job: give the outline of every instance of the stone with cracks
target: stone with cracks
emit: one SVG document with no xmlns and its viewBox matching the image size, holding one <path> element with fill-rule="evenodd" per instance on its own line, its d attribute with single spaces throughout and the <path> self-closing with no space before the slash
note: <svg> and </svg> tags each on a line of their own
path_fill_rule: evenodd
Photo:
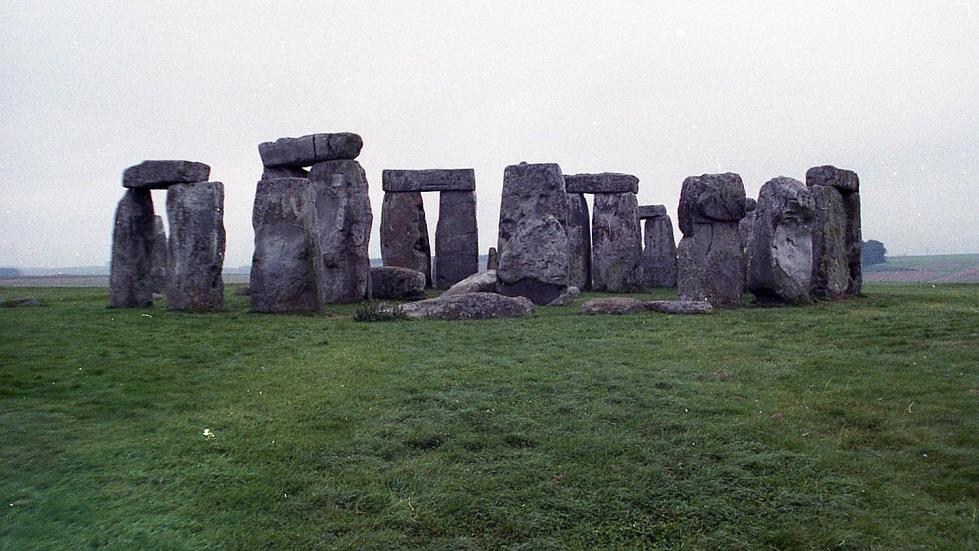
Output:
<svg viewBox="0 0 979 551">
<path fill-rule="evenodd" d="M 303 177 L 258 181 L 253 208 L 252 220 L 255 236 L 249 287 L 251 311 L 267 313 L 302 312 L 316 312 L 321 311 L 314 274 L 314 267 L 310 236 L 306 223 L 307 194 L 310 187 L 310 181 Z"/>
<path fill-rule="evenodd" d="M 610 297 L 606 298 L 598 298 L 589 300 L 583 303 L 580 308 L 580 313 L 592 315 L 597 314 L 611 314 L 616 315 L 627 314 L 637 312 L 642 309 L 642 304 L 638 299 L 627 297 Z"/>
<path fill-rule="evenodd" d="M 496 270 L 486 270 L 472 275 L 454 285 L 444 292 L 441 296 L 451 296 L 461 294 L 476 292 L 480 292 L 497 293 L 497 274 Z"/>
<path fill-rule="evenodd" d="M 169 187 L 167 194 L 167 213 L 170 226 L 170 233 L 168 241 L 169 275 L 166 295 L 168 308 L 172 310 L 211 311 L 223 309 L 224 303 L 222 272 L 225 249 L 225 230 L 223 222 L 224 188 L 222 182 L 203 182 L 194 184 L 180 184 Z"/>
<path fill-rule="evenodd" d="M 754 216 L 755 220 L 748 245 L 747 288 L 761 302 L 807 302 L 810 297 L 810 284 L 812 272 L 812 224 L 815 208 L 813 194 L 804 184 L 791 178 L 781 177 L 768 181 L 761 189 Z"/>
<path fill-rule="evenodd" d="M 855 296 L 861 293 L 863 280 L 862 269 L 862 231 L 860 199 L 860 194 L 855 192 L 843 196 L 844 210 L 847 216 L 846 237 L 848 265 L 849 269 L 849 279 L 846 293 L 851 296 Z"/>
<path fill-rule="evenodd" d="M 495 271 L 498 267 L 499 260 L 498 255 L 497 249 L 494 247 L 490 247 L 488 251 L 487 260 L 487 264 L 486 269 Z"/>
<path fill-rule="evenodd" d="M 859 178 L 855 172 L 830 166 L 822 166 L 808 169 L 805 184 L 816 193 L 817 207 L 817 218 L 814 226 L 813 295 L 830 298 L 844 295 L 858 295 L 862 287 L 862 238 L 859 187 Z M 839 264 L 846 266 L 846 283 L 843 291 L 839 292 Z M 842 248 L 836 238 L 840 224 L 838 220 L 842 220 Z M 839 202 L 836 196 L 822 189 L 831 188 L 839 192 Z"/>
<path fill-rule="evenodd" d="M 424 273 L 407 268 L 388 266 L 374 267 L 370 268 L 372 299 L 393 299 L 397 300 L 416 299 L 424 296 L 426 285 Z"/>
<path fill-rule="evenodd" d="M 530 315 L 534 309 L 534 303 L 525 297 L 508 297 L 493 293 L 473 292 L 435 298 L 412 303 L 402 306 L 402 310 L 405 316 L 410 319 L 472 320 L 519 317 Z"/>
<path fill-rule="evenodd" d="M 569 285 L 587 290 L 591 288 L 591 229 L 589 211 L 584 195 L 579 193 L 567 193 L 568 203 L 568 216 L 566 225 L 569 243 Z"/>
<path fill-rule="evenodd" d="M 390 169 L 382 171 L 382 189 L 386 192 L 432 192 L 455 191 L 475 191 L 475 177 L 473 169 L 435 169 L 413 170 L 395 170 Z"/>
<path fill-rule="evenodd" d="M 541 218 L 546 215 L 553 216 L 563 227 L 567 224 L 568 204 L 563 177 L 559 166 L 553 163 L 535 164 L 519 163 L 521 164 L 507 166 L 505 170 L 499 221 L 497 250 L 500 254 L 502 263 L 506 243 L 511 239 L 521 221 L 528 218 Z"/>
<path fill-rule="evenodd" d="M 648 287 L 660 287 L 671 288 L 676 286 L 677 280 L 677 250 L 671 218 L 665 214 L 652 218 L 646 219 L 644 223 L 644 244 L 642 258 L 644 284 Z"/>
<path fill-rule="evenodd" d="M 504 243 L 501 251 L 499 268 L 497 272 L 498 284 L 498 292 L 508 296 L 525 296 L 538 305 L 548 304 L 558 297 L 568 286 L 568 240 L 565 228 L 554 216 L 546 215 L 540 217 L 532 216 L 523 219 L 518 225 L 515 233 Z"/>
<path fill-rule="evenodd" d="M 694 225 L 711 221 L 736 222 L 742 219 L 746 212 L 745 192 L 741 176 L 731 173 L 707 174 L 689 177 L 683 181 L 678 211 L 680 229 L 685 236 L 691 234 Z"/>
<path fill-rule="evenodd" d="M 321 162 L 340 160 L 352 160 L 357 158 L 363 146 L 363 139 L 357 133 L 323 133 L 307 135 L 297 138 L 281 138 L 273 142 L 262 142 L 258 147 L 264 167 L 288 167 L 299 168 L 309 166 Z"/>
<path fill-rule="evenodd" d="M 643 288 L 642 256 L 642 236 L 637 211 L 638 203 L 634 193 L 620 193 L 618 194 L 598 194 L 594 198 L 592 229 L 592 288 L 596 290 L 615 292 L 634 292 Z"/>
<path fill-rule="evenodd" d="M 203 182 L 208 180 L 210 173 L 210 167 L 204 163 L 182 160 L 148 160 L 128 168 L 123 173 L 123 187 L 134 189 L 166 189 L 173 184 Z"/>
<path fill-rule="evenodd" d="M 638 193 L 638 187 L 639 179 L 634 175 L 615 173 L 600 173 L 596 174 L 565 175 L 566 191 L 570 193 L 580 193 L 601 194 Z"/>
<path fill-rule="evenodd" d="M 640 220 L 645 220 L 663 216 L 667 216 L 667 210 L 665 205 L 642 205 L 638 207 L 638 216 Z"/>
<path fill-rule="evenodd" d="M 110 307 L 119 308 L 148 307 L 152 305 L 151 275 L 153 263 L 153 249 L 155 237 L 154 226 L 154 210 L 150 191 L 146 189 L 130 189 L 125 192 L 116 209 L 112 243 L 110 277 Z"/>
<path fill-rule="evenodd" d="M 815 214 L 813 224 L 813 248 L 811 286 L 811 295 L 821 298 L 833 298 L 841 296 L 846 293 L 849 283 L 849 268 L 846 238 L 847 220 L 842 196 L 836 188 L 828 186 L 815 186 L 809 189 L 813 191 Z"/>
<path fill-rule="evenodd" d="M 478 234 L 476 216 L 476 200 L 475 193 L 471 191 L 442 191 L 440 195 L 440 203 L 439 218 L 436 229 L 436 244 L 435 272 L 436 288 L 447 289 L 454 284 L 479 271 Z"/>
<path fill-rule="evenodd" d="M 154 235 L 151 270 L 149 284 L 151 290 L 153 294 L 163 293 L 166 287 L 168 264 L 167 243 L 167 238 L 162 218 L 158 215 L 154 217 Z"/>
<path fill-rule="evenodd" d="M 406 192 L 404 193 L 385 193 L 382 206 L 380 235 L 382 260 L 385 266 L 403 267 L 422 272 L 426 279 L 426 286 L 432 287 L 431 253 L 428 229 L 422 196 L 419 192 Z"/>
<path fill-rule="evenodd" d="M 710 314 L 713 310 L 711 304 L 705 301 L 696 301 L 675 300 L 671 301 L 652 301 L 644 302 L 642 306 L 645 310 L 663 313 L 672 314 L 690 315 L 697 314 Z"/>
<path fill-rule="evenodd" d="M 307 226 L 311 232 L 314 262 L 314 272 L 321 304 L 360 302 L 367 297 L 370 271 L 370 261 L 368 251 L 370 234 L 373 218 L 368 193 L 368 184 L 364 170 L 356 160 L 338 160 L 316 163 L 310 170 L 309 206 L 307 212 Z"/>
</svg>

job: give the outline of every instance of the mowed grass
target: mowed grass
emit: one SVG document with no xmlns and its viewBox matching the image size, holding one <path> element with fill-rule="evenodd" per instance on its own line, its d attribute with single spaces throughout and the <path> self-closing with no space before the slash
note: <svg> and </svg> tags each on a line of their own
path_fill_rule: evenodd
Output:
<svg viewBox="0 0 979 551">
<path fill-rule="evenodd" d="M 247 314 L 247 299 L 229 294 L 227 314 L 180 314 L 157 306 L 148 310 L 108 310 L 105 289 L 31 289 L 47 306 L 0 311 L 0 549 L 110 549 L 291 548 L 383 549 L 864 548 L 977 549 L 979 540 L 979 286 L 867 285 L 863 299 L 805 307 L 740 309 L 707 316 L 581 316 L 576 306 L 540 308 L 530 319 L 469 322 L 354 323 L 351 306 L 334 308 L 330 317 Z M 0 294 L 15 299 L 25 291 L 4 289 Z"/>
</svg>

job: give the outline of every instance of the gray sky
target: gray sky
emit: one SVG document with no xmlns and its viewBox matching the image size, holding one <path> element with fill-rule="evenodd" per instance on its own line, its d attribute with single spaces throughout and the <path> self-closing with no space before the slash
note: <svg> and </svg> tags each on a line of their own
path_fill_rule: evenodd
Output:
<svg viewBox="0 0 979 551">
<path fill-rule="evenodd" d="M 379 257 L 380 175 L 383 168 L 475 167 L 481 252 L 494 245 L 504 166 L 519 162 L 559 162 L 565 173 L 611 171 L 633 173 L 640 178 L 639 203 L 665 203 L 674 217 L 681 183 L 687 175 L 728 171 L 740 173 L 753 197 L 765 181 L 780 174 L 801 179 L 810 165 L 833 164 L 858 171 L 862 182 L 864 237 L 882 240 L 893 255 L 979 251 L 979 6 L 963 0 L 906 2 L 500 2 L 62 2 L 4 0 L 0 14 L 0 265 L 41 266 L 107 264 L 114 208 L 121 194 L 121 170 L 146 158 L 182 158 L 210 163 L 213 179 L 226 183 L 227 267 L 249 263 L 252 251 L 251 204 L 261 165 L 256 146 L 261 141 L 316 132 L 355 131 L 366 142 L 360 160 L 367 172 L 376 220 L 370 254 Z M 432 238 L 437 217 L 437 196 L 430 193 L 426 205 Z M 154 192 L 158 214 L 165 210 L 164 194 Z"/>
</svg>

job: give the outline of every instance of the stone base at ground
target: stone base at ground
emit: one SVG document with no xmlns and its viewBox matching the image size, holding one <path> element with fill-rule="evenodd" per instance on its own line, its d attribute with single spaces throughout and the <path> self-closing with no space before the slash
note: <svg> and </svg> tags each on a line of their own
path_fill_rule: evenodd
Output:
<svg viewBox="0 0 979 551">
<path fill-rule="evenodd" d="M 393 299 L 397 300 L 416 299 L 424 296 L 425 286 L 425 276 L 421 272 L 405 268 L 385 266 L 386 267 L 372 267 L 370 271 L 371 283 L 371 294 L 373 299 Z"/>
</svg>

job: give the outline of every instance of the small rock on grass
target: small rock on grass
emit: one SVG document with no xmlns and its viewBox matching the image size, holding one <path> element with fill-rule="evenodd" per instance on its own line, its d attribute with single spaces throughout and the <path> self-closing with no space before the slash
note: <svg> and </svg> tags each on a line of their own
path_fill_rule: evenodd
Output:
<svg viewBox="0 0 979 551">
<path fill-rule="evenodd" d="M 12 308 L 13 307 L 28 307 L 43 306 L 39 299 L 32 297 L 28 297 L 6 301 L 3 297 L 0 297 L 0 306 Z"/>
<path fill-rule="evenodd" d="M 672 301 L 649 301 L 642 304 L 642 307 L 646 310 L 663 313 L 674 314 L 707 314 L 713 311 L 711 304 L 705 301 L 674 300 Z"/>
<path fill-rule="evenodd" d="M 582 304 L 580 309 L 580 313 L 589 315 L 600 314 L 612 314 L 616 315 L 633 313 L 642 309 L 642 304 L 639 300 L 628 297 L 610 297 L 608 298 L 598 298 L 589 300 Z"/>
</svg>

